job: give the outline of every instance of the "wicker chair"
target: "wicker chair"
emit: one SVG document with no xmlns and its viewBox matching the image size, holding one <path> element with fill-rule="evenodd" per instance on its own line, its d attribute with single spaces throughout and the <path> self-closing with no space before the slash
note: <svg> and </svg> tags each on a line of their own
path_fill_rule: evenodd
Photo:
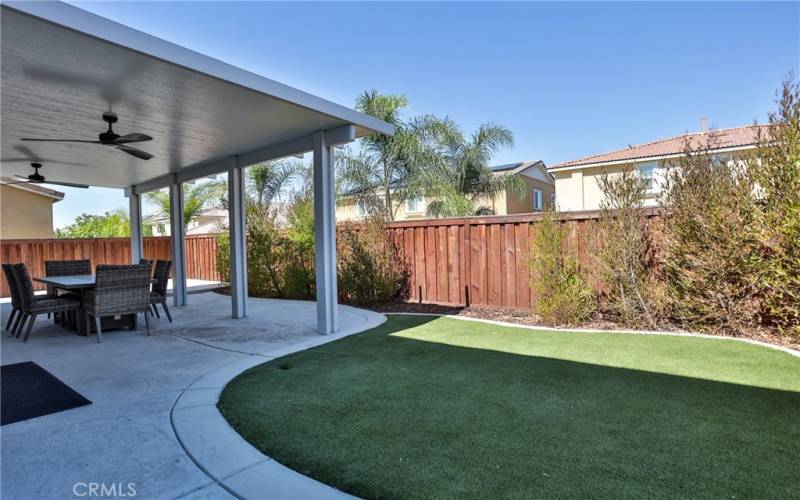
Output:
<svg viewBox="0 0 800 500">
<path fill-rule="evenodd" d="M 9 287 L 11 298 L 12 311 L 8 319 L 5 329 L 7 331 L 11 330 L 10 334 L 14 336 L 23 316 L 23 313 L 21 309 L 21 301 L 17 284 L 11 264 L 2 263 L 2 268 Z M 11 329 L 12 322 L 14 322 L 14 328 Z"/>
<path fill-rule="evenodd" d="M 16 334 L 18 339 L 27 321 L 27 329 L 23 341 L 27 342 L 31 332 L 37 316 L 43 314 L 75 311 L 79 309 L 81 305 L 79 301 L 71 298 L 61 297 L 51 297 L 37 298 L 34 293 L 33 286 L 25 264 L 13 264 L 12 270 L 17 284 L 20 302 L 21 310 L 23 314 L 22 324 Z"/>
<path fill-rule="evenodd" d="M 150 304 L 157 317 L 160 319 L 157 307 L 157 303 L 161 305 L 169 321 L 173 322 L 166 302 L 167 292 L 167 286 L 172 263 L 168 260 L 156 260 L 154 275 L 155 282 L 153 285 L 153 289 L 150 294 Z"/>
<path fill-rule="evenodd" d="M 70 276 L 87 275 L 92 274 L 90 259 L 81 259 L 79 260 L 49 260 L 44 262 L 46 276 Z M 50 297 L 58 297 L 71 298 L 76 300 L 80 300 L 80 294 L 73 292 L 60 292 L 55 287 L 47 286 L 47 295 Z M 65 326 L 77 329 L 77 314 L 73 313 L 69 313 L 70 317 L 64 318 L 56 318 Z"/>
<path fill-rule="evenodd" d="M 151 275 L 152 277 L 153 260 L 142 258 L 139 261 L 139 265 L 145 265 L 149 267 L 150 270 L 151 268 Z"/>
<path fill-rule="evenodd" d="M 110 316 L 144 313 L 146 328 L 146 334 L 150 336 L 148 314 L 150 287 L 150 267 L 146 265 L 98 265 L 96 271 L 95 289 L 84 292 L 83 299 L 83 307 L 87 331 L 91 331 L 89 316 L 94 318 L 98 342 L 102 342 L 101 317 Z"/>
</svg>

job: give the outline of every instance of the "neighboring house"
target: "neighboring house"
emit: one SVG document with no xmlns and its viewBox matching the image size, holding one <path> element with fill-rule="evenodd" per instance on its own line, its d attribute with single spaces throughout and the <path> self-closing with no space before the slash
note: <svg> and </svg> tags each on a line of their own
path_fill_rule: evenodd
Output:
<svg viewBox="0 0 800 500">
<path fill-rule="evenodd" d="M 555 190 L 552 176 L 548 173 L 545 164 L 540 161 L 526 161 L 510 164 L 491 167 L 492 171 L 497 175 L 516 175 L 523 179 L 525 186 L 522 194 L 503 192 L 491 199 L 479 199 L 475 201 L 475 207 L 488 207 L 497 215 L 503 215 L 541 211 L 550 208 L 555 202 Z M 434 200 L 425 196 L 408 200 L 399 207 L 395 217 L 395 221 L 422 219 L 429 218 L 427 211 L 428 204 Z M 357 220 L 366 217 L 368 213 L 367 207 L 357 203 L 354 199 L 346 196 L 337 202 L 336 217 L 337 221 Z"/>
<path fill-rule="evenodd" d="M 185 234 L 188 236 L 203 234 L 212 234 L 221 233 L 227 231 L 228 217 L 228 210 L 220 208 L 210 208 L 199 213 L 188 223 Z M 153 226 L 153 236 L 168 236 L 171 234 L 169 217 L 161 214 L 157 214 L 145 219 L 142 223 Z"/>
<path fill-rule="evenodd" d="M 712 131 L 704 131 L 677 136 L 610 152 L 558 164 L 547 169 L 555 179 L 555 186 L 558 211 L 595 210 L 600 208 L 603 195 L 598 182 L 604 172 L 612 175 L 630 167 L 635 168 L 647 184 L 648 192 L 644 202 L 645 206 L 656 206 L 666 171 L 674 161 L 684 154 L 686 140 L 690 141 L 693 147 L 703 147 L 711 133 L 715 135 L 713 155 L 723 160 L 756 147 L 759 126 L 746 126 Z"/>
<path fill-rule="evenodd" d="M 222 233 L 228 231 L 228 210 L 224 208 L 211 208 L 201 212 L 193 218 L 187 226 L 185 234 L 188 236 L 197 235 Z M 170 226 L 169 217 L 159 214 L 145 218 L 143 224 L 152 226 L 153 232 L 153 236 L 170 236 Z M 286 223 L 289 204 L 284 202 L 272 202 L 271 207 L 277 224 L 282 227 Z"/>
<path fill-rule="evenodd" d="M 42 239 L 53 238 L 53 204 L 63 199 L 64 193 L 34 183 L 21 183 L 17 184 L 0 184 L 0 239 Z M 6 177 L 1 177 L 2 183 L 15 182 L 19 179 Z"/>
</svg>

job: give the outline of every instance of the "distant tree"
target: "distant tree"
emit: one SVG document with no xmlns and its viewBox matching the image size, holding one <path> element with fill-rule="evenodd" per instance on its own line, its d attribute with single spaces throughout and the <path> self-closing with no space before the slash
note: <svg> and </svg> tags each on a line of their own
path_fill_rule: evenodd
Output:
<svg viewBox="0 0 800 500">
<path fill-rule="evenodd" d="M 184 228 L 202 211 L 214 205 L 220 204 L 224 195 L 225 189 L 225 184 L 215 180 L 193 184 L 184 184 L 184 207 L 183 214 Z M 159 214 L 163 216 L 168 217 L 170 213 L 170 203 L 169 192 L 160 190 L 146 193 L 146 198 L 157 206 Z"/>
<path fill-rule="evenodd" d="M 492 209 L 479 203 L 491 199 L 505 191 L 510 191 L 521 194 L 524 190 L 524 184 L 519 177 L 505 174 L 496 174 L 491 170 L 489 163 L 496 152 L 505 147 L 513 146 L 513 133 L 506 127 L 491 123 L 482 124 L 469 138 L 465 137 L 458 125 L 448 119 L 439 123 L 436 128 L 437 138 L 440 143 L 441 160 L 433 162 L 430 168 L 425 170 L 423 183 L 427 194 L 435 199 L 428 206 L 429 215 L 441 217 L 491 214 Z"/>
<path fill-rule="evenodd" d="M 127 213 L 124 209 L 119 208 L 100 215 L 84 213 L 77 217 L 73 223 L 61 229 L 55 231 L 56 238 L 97 238 L 126 237 L 130 236 L 130 221 Z M 152 236 L 152 228 L 149 226 L 144 226 L 143 231 L 146 236 Z"/>
<path fill-rule="evenodd" d="M 338 177 L 338 189 L 341 194 L 361 205 L 371 214 L 394 220 L 398 209 L 406 200 L 424 194 L 420 172 L 437 160 L 437 152 L 434 146 L 437 132 L 441 127 L 441 120 L 429 115 L 421 116 L 406 121 L 400 112 L 409 104 L 406 97 L 401 95 L 381 94 L 375 90 L 362 93 L 356 101 L 356 109 L 396 126 L 395 135 L 371 134 L 361 139 L 359 152 L 348 149 L 341 150 L 335 155 Z"/>
<path fill-rule="evenodd" d="M 287 194 L 292 183 L 303 177 L 308 169 L 307 165 L 300 160 L 283 160 L 265 162 L 248 167 L 247 171 L 248 187 L 248 193 L 257 205 L 268 205 L 273 201 L 280 200 L 281 196 Z"/>
</svg>

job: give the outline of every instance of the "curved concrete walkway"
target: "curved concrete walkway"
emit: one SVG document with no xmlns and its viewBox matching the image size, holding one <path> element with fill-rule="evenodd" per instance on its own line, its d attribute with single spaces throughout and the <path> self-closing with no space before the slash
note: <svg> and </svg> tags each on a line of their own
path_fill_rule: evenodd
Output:
<svg viewBox="0 0 800 500">
<path fill-rule="evenodd" d="M 173 324 L 164 318 L 151 322 L 152 337 L 145 337 L 142 324 L 137 331 L 108 331 L 102 343 L 67 332 L 43 318 L 37 321 L 28 344 L 4 334 L 0 336 L 2 365 L 32 360 L 93 402 L 89 405 L 3 426 L 0 436 L 0 497 L 7 498 L 44 499 L 72 498 L 90 483 L 121 487 L 133 482 L 137 498 L 174 499 L 341 497 L 341 493 L 284 468 L 245 443 L 228 425 L 216 409 L 215 404 L 223 386 L 241 371 L 279 356 L 332 341 L 382 324 L 386 316 L 346 306 L 339 306 L 340 333 L 323 337 L 316 333 L 316 310 L 314 302 L 250 299 L 247 319 L 230 319 L 230 298 L 213 293 L 191 295 L 189 306 L 173 309 Z M 2 303 L 3 321 L 11 308 Z"/>
<path fill-rule="evenodd" d="M 174 431 L 186 453 L 217 485 L 236 497 L 248 499 L 332 499 L 353 497 L 283 466 L 248 443 L 229 425 L 216 406 L 223 389 L 235 377 L 250 368 L 281 356 L 327 343 L 378 326 L 387 320 L 383 314 L 339 305 L 340 323 L 343 327 L 334 335 L 309 337 L 300 342 L 278 348 L 258 351 L 260 344 L 249 340 L 238 345 L 236 336 L 225 336 L 222 340 L 194 339 L 222 349 L 240 348 L 249 351 L 250 356 L 210 372 L 194 382 L 181 393 L 171 411 L 171 419 Z M 306 307 L 308 303 L 293 301 L 282 301 L 284 312 L 290 316 Z"/>
</svg>

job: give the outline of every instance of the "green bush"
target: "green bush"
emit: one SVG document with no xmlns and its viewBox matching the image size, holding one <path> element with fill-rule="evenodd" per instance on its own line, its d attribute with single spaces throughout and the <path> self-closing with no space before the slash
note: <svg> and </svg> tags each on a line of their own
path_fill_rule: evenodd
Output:
<svg viewBox="0 0 800 500">
<path fill-rule="evenodd" d="M 341 224 L 338 233 L 338 252 L 337 256 L 338 278 L 338 290 L 342 302 L 365 306 L 385 304 L 397 296 L 403 289 L 403 278 L 397 250 L 384 231 L 382 219 L 377 218 L 366 221 L 362 224 L 348 223 Z"/>
<path fill-rule="evenodd" d="M 800 338 L 800 85 L 790 79 L 784 85 L 778 97 L 779 110 L 770 115 L 768 129 L 759 136 L 760 145 L 750 162 L 752 175 L 759 194 L 759 209 L 755 215 L 760 251 L 756 254 L 758 273 L 754 280 L 761 292 L 763 299 L 763 318 L 766 323 L 775 326 L 780 333 Z"/>
<path fill-rule="evenodd" d="M 287 236 L 287 231 L 277 226 L 274 216 L 263 205 L 249 204 L 246 213 L 247 266 L 248 272 L 248 295 L 255 297 L 280 298 L 308 300 L 314 298 L 314 256 L 313 239 L 310 243 L 299 243 Z M 223 280 L 229 281 L 229 238 L 227 234 L 220 234 L 217 241 L 217 269 Z"/>
<path fill-rule="evenodd" d="M 646 219 L 642 212 L 646 189 L 644 182 L 632 167 L 627 167 L 621 174 L 609 175 L 603 172 L 599 181 L 599 186 L 604 196 L 597 228 L 598 232 L 594 253 L 602 281 L 606 286 L 601 299 L 601 309 L 616 321 L 631 327 L 645 326 L 655 328 L 659 319 L 666 314 L 665 295 L 663 281 L 656 276 L 656 267 L 650 254 L 651 242 Z"/>
<path fill-rule="evenodd" d="M 283 281 L 283 297 L 297 299 L 314 299 L 316 294 L 315 287 L 315 249 L 313 200 L 310 195 L 306 194 L 295 198 L 287 216 L 286 240 L 284 252 Z"/>
<path fill-rule="evenodd" d="M 664 220 L 664 264 L 670 298 L 676 319 L 690 328 L 711 330 L 722 333 L 739 334 L 758 324 L 759 306 L 758 289 L 752 284 L 757 272 L 755 256 L 758 252 L 755 219 L 757 204 L 752 194 L 754 186 L 746 168 L 736 167 L 737 159 L 713 155 L 711 150 L 718 149 L 717 140 L 713 132 L 701 147 L 689 147 L 667 175 L 663 203 L 667 209 Z"/>
<path fill-rule="evenodd" d="M 671 300 L 677 319 L 689 327 L 737 335 L 750 333 L 755 329 L 774 329 L 783 334 L 800 336 L 800 88 L 791 78 L 784 83 L 778 99 L 778 111 L 769 115 L 769 125 L 758 129 L 759 147 L 750 154 L 725 158 L 711 153 L 719 147 L 713 132 L 705 145 L 686 147 L 686 153 L 669 173 L 662 201 L 667 209 L 664 221 L 664 263 Z"/>
<path fill-rule="evenodd" d="M 247 209 L 248 292 L 250 296 L 307 300 L 315 300 L 315 256 L 313 203 L 310 196 L 296 196 L 287 216 L 287 226 L 283 228 L 277 226 L 274 215 L 261 205 L 251 203 Z M 404 289 L 405 280 L 398 258 L 398 252 L 383 230 L 383 220 L 373 219 L 362 224 L 348 223 L 340 224 L 337 234 L 337 258 L 339 299 L 344 303 L 365 306 L 385 304 L 400 294 Z M 229 279 L 229 242 L 227 234 L 220 234 L 217 245 L 217 269 L 224 281 Z"/>
<path fill-rule="evenodd" d="M 533 310 L 547 323 L 553 325 L 573 325 L 590 318 L 595 310 L 596 306 L 591 288 L 581 276 L 575 259 L 571 254 L 562 251 L 562 242 L 564 238 L 564 230 L 549 211 L 540 222 L 536 224 L 536 231 L 532 240 L 530 267 L 531 290 L 533 294 Z"/>
</svg>

